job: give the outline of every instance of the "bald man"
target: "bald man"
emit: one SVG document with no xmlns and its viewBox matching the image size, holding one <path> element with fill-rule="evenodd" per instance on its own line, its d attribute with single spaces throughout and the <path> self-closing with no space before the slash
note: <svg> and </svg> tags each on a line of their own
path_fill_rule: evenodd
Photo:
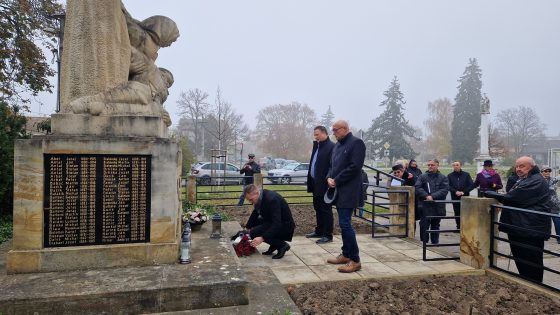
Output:
<svg viewBox="0 0 560 315">
<path fill-rule="evenodd" d="M 331 164 L 327 176 L 327 183 L 330 188 L 336 188 L 337 192 L 337 196 L 334 203 L 336 205 L 343 244 L 342 249 L 342 253 L 335 258 L 329 258 L 327 262 L 333 264 L 343 264 L 337 271 L 347 273 L 358 271 L 361 269 L 359 250 L 354 230 L 352 226 L 352 218 L 353 210 L 359 206 L 362 195 L 362 178 L 361 171 L 365 157 L 365 145 L 362 140 L 352 135 L 347 122 L 343 120 L 339 120 L 334 123 L 332 127 L 332 131 L 338 142 L 336 143 L 331 156 Z"/>
<path fill-rule="evenodd" d="M 511 251 L 520 275 L 529 280 L 536 282 L 543 282 L 543 255 L 544 241 L 548 239 L 551 232 L 551 220 L 549 216 L 523 212 L 513 210 L 503 209 L 500 218 L 499 230 L 508 234 Z M 486 197 L 495 198 L 506 206 L 515 207 L 540 212 L 550 213 L 551 206 L 550 195 L 548 191 L 548 183 L 540 173 L 539 169 L 531 157 L 523 156 L 516 161 L 516 173 L 519 178 L 513 186 L 505 195 L 490 191 L 483 192 Z M 535 248 L 528 248 L 524 246 L 529 246 Z"/>
</svg>

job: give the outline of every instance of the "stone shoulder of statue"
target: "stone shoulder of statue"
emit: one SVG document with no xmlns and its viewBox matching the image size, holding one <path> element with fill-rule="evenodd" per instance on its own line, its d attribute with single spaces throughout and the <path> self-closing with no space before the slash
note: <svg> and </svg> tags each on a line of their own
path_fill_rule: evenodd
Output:
<svg viewBox="0 0 560 315">
<path fill-rule="evenodd" d="M 481 113 L 484 114 L 489 114 L 490 112 L 490 102 L 488 98 L 486 97 L 484 97 L 482 102 L 481 105 Z"/>
</svg>

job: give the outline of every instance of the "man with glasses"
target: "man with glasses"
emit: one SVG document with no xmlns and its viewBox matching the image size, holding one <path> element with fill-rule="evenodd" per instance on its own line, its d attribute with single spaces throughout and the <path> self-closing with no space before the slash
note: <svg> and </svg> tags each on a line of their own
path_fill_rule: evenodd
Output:
<svg viewBox="0 0 560 315">
<path fill-rule="evenodd" d="M 503 208 L 501 213 L 499 231 L 507 233 L 513 258 L 520 275 L 529 280 L 542 283 L 544 273 L 543 266 L 543 255 L 544 241 L 548 239 L 551 232 L 551 217 L 532 213 L 513 210 Z M 500 194 L 489 189 L 483 193 L 485 197 L 494 198 L 506 206 L 530 210 L 537 212 L 550 213 L 552 204 L 549 192 L 549 186 L 531 157 L 524 156 L 517 159 L 515 167 L 518 180 L 506 194 Z"/>
<path fill-rule="evenodd" d="M 332 242 L 333 236 L 333 218 L 332 205 L 325 203 L 324 199 L 324 195 L 327 190 L 327 174 L 329 169 L 332 151 L 334 147 L 334 143 L 329 138 L 327 129 L 323 126 L 316 126 L 313 133 L 314 139 L 312 152 L 310 160 L 310 165 L 307 176 L 307 191 L 313 193 L 313 206 L 316 213 L 316 225 L 315 229 L 312 233 L 306 234 L 306 238 L 318 238 L 316 243 L 320 244 Z"/>
<path fill-rule="evenodd" d="M 366 148 L 364 142 L 351 134 L 347 121 L 339 120 L 334 123 L 332 127 L 332 131 L 338 142 L 336 143 L 332 153 L 330 169 L 327 175 L 327 183 L 330 188 L 336 189 L 337 193 L 337 197 L 333 203 L 336 205 L 343 244 L 342 249 L 342 253 L 335 258 L 329 258 L 327 262 L 333 264 L 345 264 L 337 269 L 340 272 L 348 273 L 359 271 L 361 267 L 358 244 L 356 238 L 355 231 L 352 226 L 352 215 L 354 210 L 359 206 L 362 195 L 362 180 L 361 171 L 365 157 Z"/>
<path fill-rule="evenodd" d="M 444 200 L 446 199 L 449 188 L 448 178 L 439 172 L 439 161 L 436 159 L 432 159 L 428 161 L 428 171 L 419 177 L 415 184 L 416 196 L 419 200 L 420 214 L 420 240 L 427 242 L 431 239 L 432 244 L 439 244 L 439 233 L 426 233 L 427 229 L 434 230 L 440 230 L 440 218 L 425 218 L 428 216 L 446 216 L 445 203 L 434 203 L 433 200 Z"/>
<path fill-rule="evenodd" d="M 244 174 L 243 183 L 244 187 L 250 184 L 253 184 L 254 180 L 253 175 L 256 173 L 261 173 L 260 166 L 255 161 L 255 154 L 251 153 L 249 154 L 248 155 L 248 161 L 243 167 L 240 171 L 240 174 Z M 245 197 L 243 193 L 242 193 L 239 199 L 238 206 L 243 206 Z"/>
</svg>

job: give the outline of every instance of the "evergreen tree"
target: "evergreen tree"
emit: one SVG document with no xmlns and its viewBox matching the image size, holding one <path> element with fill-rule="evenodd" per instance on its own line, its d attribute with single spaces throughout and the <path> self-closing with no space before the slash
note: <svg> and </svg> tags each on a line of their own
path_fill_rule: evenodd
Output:
<svg viewBox="0 0 560 315">
<path fill-rule="evenodd" d="M 333 125 L 334 121 L 334 115 L 331 109 L 331 106 L 329 105 L 327 112 L 321 116 L 321 120 L 320 123 L 328 129 Z"/>
<path fill-rule="evenodd" d="M 26 136 L 25 129 L 26 118 L 23 115 L 19 106 L 11 106 L 6 102 L 0 99 L 0 188 L 0 217 L 11 214 L 13 202 L 13 190 L 14 142 L 15 140 Z"/>
<path fill-rule="evenodd" d="M 455 101 L 455 105 L 453 111 L 452 134 L 451 144 L 452 146 L 452 159 L 461 161 L 462 163 L 466 162 L 470 162 L 474 159 L 479 137 L 479 131 L 481 122 L 480 109 L 482 98 L 481 90 L 482 86 L 481 76 L 482 72 L 478 65 L 476 58 L 471 58 L 469 63 L 459 81 L 458 92 Z"/>
<path fill-rule="evenodd" d="M 389 151 L 389 159 L 402 158 L 411 159 L 415 157 L 417 153 L 412 148 L 406 139 L 412 139 L 421 140 L 415 134 L 414 129 L 404 117 L 404 107 L 405 102 L 404 97 L 400 89 L 400 85 L 396 77 L 394 77 L 388 89 L 383 93 L 386 99 L 381 102 L 380 106 L 385 107 L 384 112 L 372 121 L 372 124 L 367 133 L 366 144 L 372 155 L 382 159 L 385 149 L 383 145 L 386 143 L 390 144 Z"/>
</svg>

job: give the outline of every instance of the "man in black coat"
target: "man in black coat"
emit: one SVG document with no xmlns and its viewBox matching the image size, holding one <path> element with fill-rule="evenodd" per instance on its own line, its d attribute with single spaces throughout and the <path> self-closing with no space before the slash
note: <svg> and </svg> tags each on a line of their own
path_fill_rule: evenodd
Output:
<svg viewBox="0 0 560 315">
<path fill-rule="evenodd" d="M 365 143 L 360 139 L 353 136 L 346 121 L 340 120 L 333 124 L 332 131 L 338 141 L 333 150 L 331 158 L 331 165 L 327 177 L 328 188 L 337 189 L 337 196 L 334 203 L 336 205 L 343 244 L 341 254 L 335 258 L 329 258 L 326 262 L 334 264 L 346 264 L 338 268 L 338 272 L 354 272 L 361 269 L 358 244 L 356 240 L 355 231 L 351 225 L 353 211 L 358 207 L 362 198 L 362 180 L 361 171 L 365 157 Z"/>
<path fill-rule="evenodd" d="M 511 251 L 520 275 L 527 279 L 541 283 L 543 279 L 543 255 L 544 241 L 549 239 L 551 231 L 551 220 L 549 216 L 507 209 L 503 209 L 500 218 L 499 230 L 508 234 Z M 548 183 L 540 173 L 539 169 L 531 157 L 523 156 L 516 161 L 516 173 L 519 179 L 505 195 L 492 191 L 484 191 L 484 196 L 497 199 L 501 203 L 507 206 L 525 209 L 549 214 L 552 206 L 548 189 Z"/>
<path fill-rule="evenodd" d="M 248 162 L 241 168 L 240 173 L 240 174 L 244 174 L 243 180 L 242 181 L 244 186 L 251 184 L 253 184 L 254 180 L 253 174 L 257 173 L 261 173 L 261 171 L 260 167 L 257 162 L 256 164 L 255 158 L 255 154 L 251 153 L 249 154 L 248 155 Z M 242 193 L 239 200 L 238 205 L 238 206 L 242 206 L 244 203 L 244 194 Z"/>
<path fill-rule="evenodd" d="M 293 219 L 291 211 L 285 199 L 276 192 L 267 190 L 261 190 L 256 186 L 251 184 L 244 187 L 244 194 L 246 199 L 254 205 L 254 209 L 245 227 L 249 230 L 249 234 L 252 240 L 251 245 L 255 247 L 264 242 L 270 245 L 269 249 L 262 255 L 270 255 L 276 250 L 278 250 L 277 254 L 271 257 L 274 259 L 281 259 L 290 248 L 286 241 L 291 241 L 295 228 L 295 223 Z"/>
<path fill-rule="evenodd" d="M 426 232 L 428 229 L 433 230 L 440 230 L 440 220 L 442 219 L 436 218 L 427 219 L 426 216 L 446 216 L 445 203 L 434 203 L 433 200 L 445 200 L 449 189 L 448 178 L 439 172 L 439 162 L 436 158 L 428 161 L 428 171 L 419 177 L 415 184 L 416 196 L 419 201 L 420 212 L 421 216 L 420 221 L 420 239 L 427 242 L 431 239 L 432 244 L 439 244 L 439 233 L 431 233 L 428 236 Z"/>
<path fill-rule="evenodd" d="M 469 196 L 470 192 L 473 188 L 473 182 L 472 178 L 469 173 L 466 172 L 461 169 L 461 163 L 458 161 L 454 161 L 452 164 L 453 168 L 453 172 L 448 174 L 449 188 L 451 195 L 452 200 L 460 200 L 464 196 Z M 455 216 L 460 216 L 460 203 L 452 203 L 453 207 Z M 456 225 L 457 229 L 460 229 L 460 218 L 456 218 Z"/>
<path fill-rule="evenodd" d="M 320 238 L 315 242 L 320 244 L 332 242 L 334 225 L 333 220 L 332 205 L 324 203 L 324 195 L 327 190 L 327 174 L 329 169 L 331 156 L 334 144 L 329 138 L 327 130 L 324 126 L 318 126 L 314 128 L 314 137 L 313 148 L 310 160 L 310 165 L 307 177 L 307 191 L 313 193 L 313 204 L 316 214 L 316 226 L 314 232 L 305 235 L 309 238 Z"/>
</svg>

